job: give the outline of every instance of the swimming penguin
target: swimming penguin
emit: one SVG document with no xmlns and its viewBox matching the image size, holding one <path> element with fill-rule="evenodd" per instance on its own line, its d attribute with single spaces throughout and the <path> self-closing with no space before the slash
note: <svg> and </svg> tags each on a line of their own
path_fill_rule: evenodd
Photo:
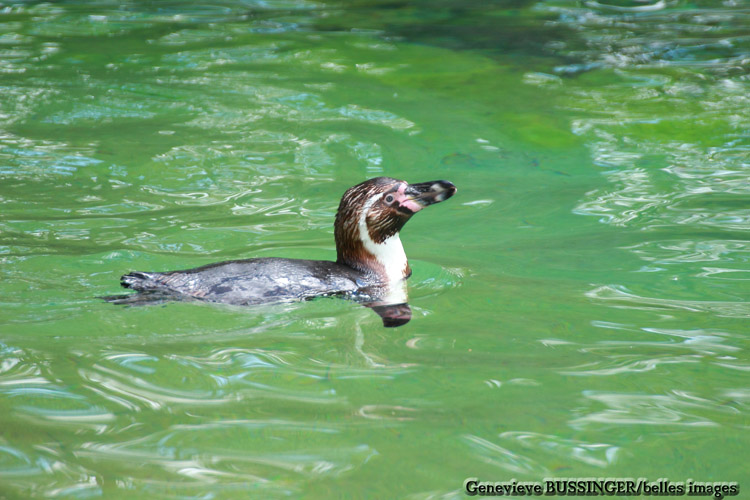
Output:
<svg viewBox="0 0 750 500">
<path fill-rule="evenodd" d="M 342 197 L 335 220 L 336 261 L 277 258 L 258 258 L 220 262 L 191 269 L 165 272 L 132 272 L 121 277 L 121 286 L 135 290 L 139 294 L 105 297 L 111 302 L 132 304 L 168 300 L 196 300 L 241 305 L 304 300 L 322 296 L 340 296 L 355 300 L 373 309 L 382 317 L 385 326 L 398 326 L 409 321 L 412 313 L 407 303 L 404 284 L 411 272 L 398 232 L 415 213 L 430 205 L 444 201 L 458 191 L 452 183 L 442 180 L 412 184 L 385 176 L 368 180 L 348 189 Z"/>
</svg>

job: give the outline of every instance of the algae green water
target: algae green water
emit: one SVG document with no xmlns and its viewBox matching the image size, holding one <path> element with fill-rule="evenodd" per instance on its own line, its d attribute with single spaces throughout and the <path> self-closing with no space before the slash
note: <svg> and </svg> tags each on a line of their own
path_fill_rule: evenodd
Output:
<svg viewBox="0 0 750 500">
<path fill-rule="evenodd" d="M 750 485 L 747 463 L 750 419 L 750 239 L 750 4 L 742 0 L 431 2 L 269 0 L 208 2 L 0 2 L 0 498 L 465 498 L 464 480 L 541 482 L 546 478 L 636 478 L 739 483 L 740 498 Z M 188 303 L 127 308 L 97 298 L 119 292 L 118 277 L 127 271 L 182 269 L 223 260 L 261 256 L 334 259 L 333 216 L 344 189 L 380 174 L 416 182 L 447 178 L 458 186 L 458 195 L 413 217 L 401 235 L 414 274 L 408 283 L 413 320 L 401 328 L 385 329 L 375 313 L 354 303 L 335 299 L 247 308 Z"/>
</svg>

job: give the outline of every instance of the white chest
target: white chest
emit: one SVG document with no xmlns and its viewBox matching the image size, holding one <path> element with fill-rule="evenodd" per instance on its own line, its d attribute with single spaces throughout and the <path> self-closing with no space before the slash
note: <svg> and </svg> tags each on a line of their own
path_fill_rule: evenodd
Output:
<svg viewBox="0 0 750 500">
<path fill-rule="evenodd" d="M 367 210 L 374 200 L 373 198 L 366 203 L 366 207 L 359 219 L 359 234 L 365 248 L 368 252 L 374 256 L 378 263 L 382 265 L 385 270 L 387 277 L 387 281 L 393 283 L 404 279 L 408 263 L 398 232 L 381 243 L 377 243 L 373 241 L 369 234 L 366 217 Z"/>
<path fill-rule="evenodd" d="M 388 281 L 392 283 L 404 279 L 408 261 L 398 234 L 396 234 L 380 244 L 373 242 L 368 236 L 363 240 L 365 248 L 370 252 L 383 267 L 386 271 Z"/>
</svg>

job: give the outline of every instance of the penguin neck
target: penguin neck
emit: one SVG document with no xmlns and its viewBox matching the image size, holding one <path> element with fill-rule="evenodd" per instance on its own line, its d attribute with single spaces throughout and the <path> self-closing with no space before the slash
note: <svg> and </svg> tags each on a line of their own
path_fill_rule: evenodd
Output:
<svg viewBox="0 0 750 500">
<path fill-rule="evenodd" d="M 379 243 L 372 238 L 367 224 L 366 209 L 357 216 L 356 224 L 352 223 L 344 227 L 343 221 L 337 220 L 336 234 L 337 254 L 337 262 L 346 265 L 364 273 L 374 275 L 379 282 L 383 283 L 392 284 L 405 279 L 412 274 L 398 232 L 384 239 Z"/>
</svg>

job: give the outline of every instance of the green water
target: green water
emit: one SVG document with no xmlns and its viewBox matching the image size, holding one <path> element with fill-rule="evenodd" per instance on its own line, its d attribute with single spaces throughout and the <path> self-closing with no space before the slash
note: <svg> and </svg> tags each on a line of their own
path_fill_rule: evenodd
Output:
<svg viewBox="0 0 750 500">
<path fill-rule="evenodd" d="M 541 481 L 547 477 L 622 477 L 740 483 L 741 493 L 750 487 L 748 470 L 750 287 L 750 7 L 747 1 L 589 2 L 312 2 L 283 0 L 263 2 L 5 2 L 0 5 L 0 498 L 464 498 L 463 479 Z M 119 292 L 118 276 L 130 270 L 170 270 L 253 256 L 335 259 L 332 224 L 339 197 L 347 187 L 381 174 L 416 182 L 447 178 L 459 187 L 457 196 L 414 217 L 401 234 L 414 274 L 408 285 L 413 321 L 400 328 L 386 330 L 373 312 L 343 299 L 247 308 L 188 303 L 136 308 L 117 307 L 96 297 Z"/>
</svg>

